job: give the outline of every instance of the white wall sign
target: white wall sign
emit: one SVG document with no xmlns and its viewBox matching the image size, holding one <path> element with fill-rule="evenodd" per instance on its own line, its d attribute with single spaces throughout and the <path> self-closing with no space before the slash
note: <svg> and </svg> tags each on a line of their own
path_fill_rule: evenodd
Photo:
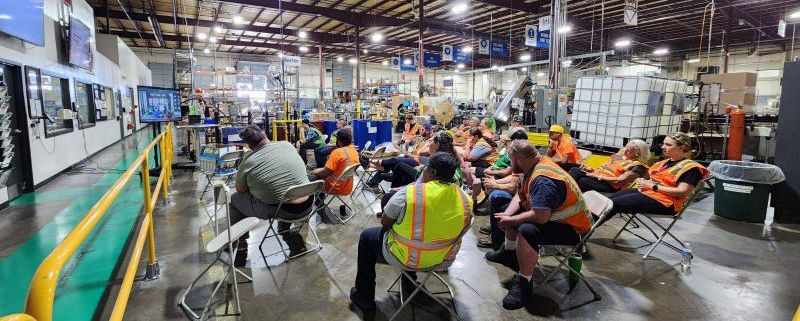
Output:
<svg viewBox="0 0 800 321">
<path fill-rule="evenodd" d="M 284 64 L 285 66 L 294 67 L 299 67 L 301 64 L 301 57 L 297 56 L 284 56 Z"/>
<path fill-rule="evenodd" d="M 453 61 L 453 54 L 452 45 L 443 45 L 443 48 L 442 61 Z"/>
<path fill-rule="evenodd" d="M 778 24 L 778 29 L 777 34 L 782 37 L 785 37 L 786 27 L 786 21 L 782 20 L 780 20 Z"/>
<path fill-rule="evenodd" d="M 542 31 L 551 30 L 552 22 L 552 17 L 550 16 L 546 16 L 539 18 L 539 30 Z"/>
<path fill-rule="evenodd" d="M 538 27 L 534 25 L 526 25 L 525 32 L 525 45 L 528 46 L 537 46 Z"/>
<path fill-rule="evenodd" d="M 487 39 L 480 39 L 479 44 L 479 54 L 483 54 L 488 55 L 489 53 L 489 40 Z"/>
<path fill-rule="evenodd" d="M 628 25 L 636 26 L 638 23 L 638 0 L 626 0 L 624 8 L 624 23 Z"/>
</svg>

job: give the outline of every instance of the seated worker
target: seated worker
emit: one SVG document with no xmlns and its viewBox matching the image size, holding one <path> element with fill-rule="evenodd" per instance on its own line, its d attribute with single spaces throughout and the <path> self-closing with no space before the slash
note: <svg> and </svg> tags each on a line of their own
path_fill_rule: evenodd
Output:
<svg viewBox="0 0 800 321">
<path fill-rule="evenodd" d="M 527 140 L 527 132 L 521 127 L 511 129 L 510 133 L 506 134 L 500 136 L 500 142 L 504 147 L 503 151 L 498 154 L 501 154 L 494 162 L 491 167 L 487 168 L 479 167 L 469 167 L 465 173 L 465 182 L 474 189 L 480 189 L 482 179 L 488 176 L 493 176 L 496 178 L 501 178 L 509 176 L 511 173 L 510 160 L 507 153 L 507 146 L 512 140 L 523 139 Z"/>
<path fill-rule="evenodd" d="M 463 123 L 457 126 L 450 129 L 455 135 L 460 135 L 468 126 L 469 128 L 470 120 L 469 118 L 468 118 L 463 118 Z"/>
<path fill-rule="evenodd" d="M 323 192 L 340 195 L 348 195 L 352 193 L 353 185 L 353 178 L 346 181 L 338 181 L 338 177 L 342 175 L 347 167 L 353 164 L 358 164 L 359 160 L 359 153 L 352 144 L 353 137 L 351 128 L 346 127 L 338 130 L 336 137 L 336 148 L 331 154 L 324 167 L 313 170 L 310 174 L 309 180 L 323 179 L 325 183 L 323 187 Z M 346 216 L 345 209 L 345 205 L 340 205 L 340 215 Z"/>
<path fill-rule="evenodd" d="M 691 150 L 691 143 L 688 135 L 681 132 L 675 132 L 668 135 L 664 140 L 661 149 L 666 159 L 653 164 L 649 169 L 650 180 L 642 178 L 637 179 L 638 189 L 626 189 L 610 195 L 609 197 L 614 203 L 612 210 L 606 217 L 610 219 L 613 215 L 620 213 L 641 213 L 673 215 L 680 210 L 695 187 L 709 172 L 705 167 L 694 161 L 687 159 L 687 155 Z"/>
<path fill-rule="evenodd" d="M 508 146 L 513 172 L 524 173 L 517 193 L 504 212 L 495 214 L 498 227 L 505 232 L 505 241 L 502 249 L 485 254 L 486 260 L 514 267 L 519 266 L 519 272 L 511 282 L 508 293 L 502 301 L 505 309 L 512 310 L 524 307 L 532 298 L 531 278 L 538 260 L 541 245 L 574 245 L 578 243 L 581 235 L 591 229 L 592 219 L 577 184 L 568 173 L 554 163 L 550 158 L 541 156 L 532 144 L 526 140 L 515 140 Z"/>
<path fill-rule="evenodd" d="M 556 125 L 551 125 L 549 132 L 550 146 L 547 152 L 546 156 L 550 158 L 562 168 L 568 171 L 573 167 L 579 166 L 581 159 L 580 155 L 576 147 L 569 138 L 563 137 L 564 129 L 562 126 Z"/>
<path fill-rule="evenodd" d="M 495 120 L 491 117 L 486 117 L 480 121 L 479 126 L 478 126 L 480 129 L 484 138 L 488 140 L 493 140 L 495 136 L 496 129 L 496 125 Z"/>
<path fill-rule="evenodd" d="M 415 182 L 420 183 L 422 178 L 422 174 L 427 166 L 429 158 L 423 157 L 421 160 L 421 165 L 416 167 L 412 167 L 404 163 L 397 164 L 392 174 L 391 187 L 390 191 L 382 196 L 382 209 L 385 205 L 398 189 Z M 445 131 L 439 131 L 434 134 L 430 140 L 429 149 L 429 156 L 439 152 L 447 153 L 456 157 L 459 162 L 459 166 L 455 171 L 454 180 L 458 186 L 462 186 L 463 181 L 462 176 L 461 163 L 463 162 L 457 154 L 454 149 L 452 136 Z"/>
<path fill-rule="evenodd" d="M 374 175 L 371 180 L 367 182 L 367 186 L 375 187 L 383 180 L 391 181 L 390 173 L 394 173 L 395 168 L 397 164 L 404 163 L 412 167 L 420 166 L 420 158 L 430 154 L 429 152 L 430 138 L 433 133 L 432 129 L 433 127 L 429 122 L 421 126 L 420 138 L 422 142 L 417 144 L 412 152 L 404 152 L 404 155 L 396 157 L 374 161 L 371 165 L 380 171 Z"/>
<path fill-rule="evenodd" d="M 314 150 L 315 159 L 317 168 L 323 167 L 327 160 L 330 154 L 336 147 L 336 133 L 347 125 L 347 121 L 342 119 L 336 121 L 336 130 L 330 134 L 329 143 L 325 146 L 319 147 Z"/>
<path fill-rule="evenodd" d="M 649 157 L 649 144 L 641 140 L 635 139 L 630 141 L 620 152 L 614 155 L 606 162 L 597 168 L 579 167 L 574 167 L 570 169 L 569 173 L 576 181 L 583 192 L 591 191 L 592 190 L 606 193 L 615 192 L 628 187 L 635 180 L 646 176 L 647 168 L 644 164 Z"/>
<path fill-rule="evenodd" d="M 299 153 L 304 164 L 307 163 L 307 150 L 313 150 L 324 145 L 325 144 L 323 134 L 315 127 L 310 123 L 309 119 L 302 119 L 302 126 L 306 131 L 305 137 L 303 140 L 296 142 L 296 147 L 299 148 Z"/>
<path fill-rule="evenodd" d="M 453 181 L 453 176 L 458 166 L 458 161 L 453 155 L 437 152 L 431 158 L 428 166 L 423 173 L 421 183 L 409 185 L 399 190 L 391 199 L 384 209 L 380 227 L 367 228 L 361 233 L 358 247 L 357 272 L 355 285 L 350 292 L 350 299 L 362 311 L 374 310 L 376 307 L 374 299 L 375 295 L 376 262 L 421 269 L 453 262 L 460 248 L 460 237 L 466 233 L 472 214 L 473 206 L 468 197 Z M 409 293 L 413 281 L 403 277 L 401 284 L 404 291 Z"/>
<path fill-rule="evenodd" d="M 241 131 L 239 135 L 252 151 L 247 153 L 238 168 L 235 185 L 236 192 L 231 195 L 230 216 L 232 225 L 247 217 L 255 217 L 266 220 L 277 215 L 283 218 L 290 219 L 302 217 L 305 212 L 311 208 L 313 198 L 307 197 L 285 202 L 280 208 L 280 213 L 275 213 L 287 189 L 292 186 L 309 183 L 305 168 L 291 144 L 284 141 L 270 143 L 265 134 L 256 125 L 250 125 Z M 290 255 L 304 252 L 306 248 L 302 237 L 298 232 L 281 234 L 290 249 Z M 247 258 L 247 242 L 239 242 L 238 251 L 235 260 L 235 266 L 244 266 Z M 278 226 L 278 231 L 283 232 L 290 228 L 291 224 L 281 222 Z M 247 239 L 247 233 L 241 239 Z"/>
<path fill-rule="evenodd" d="M 420 125 L 416 123 L 413 114 L 407 114 L 405 119 L 406 119 L 404 127 L 405 128 L 401 137 L 401 139 L 398 143 L 398 145 L 402 145 L 402 151 L 407 151 L 411 143 L 416 141 L 417 137 L 422 129 Z"/>
<path fill-rule="evenodd" d="M 471 138 L 469 142 L 465 147 L 463 155 L 465 161 L 470 162 L 469 167 L 477 167 L 490 168 L 499 157 L 499 154 L 497 150 L 497 145 L 493 140 L 483 136 L 483 132 L 477 128 L 473 128 L 470 133 L 471 134 Z"/>
<path fill-rule="evenodd" d="M 462 130 L 454 132 L 454 138 L 455 146 L 458 146 L 457 151 L 463 152 L 463 148 L 460 147 L 465 146 L 470 138 L 470 130 L 479 126 L 481 120 L 477 117 L 471 117 Z"/>
<path fill-rule="evenodd" d="M 512 118 L 509 128 L 509 132 L 515 128 L 522 128 L 523 124 L 523 120 L 521 116 L 519 115 L 517 115 Z"/>
</svg>

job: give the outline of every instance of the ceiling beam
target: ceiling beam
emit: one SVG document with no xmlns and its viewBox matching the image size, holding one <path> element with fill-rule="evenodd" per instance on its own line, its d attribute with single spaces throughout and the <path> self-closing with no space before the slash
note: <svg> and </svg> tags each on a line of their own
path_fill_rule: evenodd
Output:
<svg viewBox="0 0 800 321">
<path fill-rule="evenodd" d="M 353 25 L 357 25 L 363 27 L 377 27 L 398 26 L 407 23 L 407 20 L 368 14 L 359 13 L 331 8 L 318 7 L 314 5 L 286 2 L 275 0 L 228 0 L 227 2 L 257 7 L 263 7 L 287 11 L 323 16 L 335 20 L 344 22 Z"/>
</svg>

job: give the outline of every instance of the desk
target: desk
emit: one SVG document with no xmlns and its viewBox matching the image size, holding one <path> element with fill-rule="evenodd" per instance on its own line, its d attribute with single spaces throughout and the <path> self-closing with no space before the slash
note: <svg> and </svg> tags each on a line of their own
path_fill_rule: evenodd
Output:
<svg viewBox="0 0 800 321">
<path fill-rule="evenodd" d="M 194 145 L 195 161 L 191 163 L 193 163 L 198 161 L 200 157 L 200 148 L 199 150 L 200 142 L 200 131 L 202 130 L 204 131 L 209 128 L 215 128 L 219 127 L 219 124 L 197 124 L 195 125 L 186 125 L 176 126 L 177 129 L 183 129 L 194 132 Z"/>
</svg>

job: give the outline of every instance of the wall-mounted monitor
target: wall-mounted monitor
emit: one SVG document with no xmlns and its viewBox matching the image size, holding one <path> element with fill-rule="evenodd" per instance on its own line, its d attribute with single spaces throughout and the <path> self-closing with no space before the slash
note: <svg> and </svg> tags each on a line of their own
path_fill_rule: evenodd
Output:
<svg viewBox="0 0 800 321">
<path fill-rule="evenodd" d="M 7 34 L 38 46 L 44 46 L 45 42 L 44 37 L 44 23 L 43 0 L 0 0 L 0 32 Z"/>
<path fill-rule="evenodd" d="M 86 70 L 92 70 L 93 57 L 91 45 L 90 41 L 92 36 L 91 30 L 82 22 L 78 19 L 71 16 L 70 19 L 69 47 L 69 63 Z"/>
<path fill-rule="evenodd" d="M 139 113 L 141 122 L 165 122 L 179 120 L 181 119 L 181 110 L 180 105 L 181 99 L 179 91 L 176 89 L 155 87 L 143 86 L 138 86 L 137 91 L 138 91 Z"/>
</svg>

